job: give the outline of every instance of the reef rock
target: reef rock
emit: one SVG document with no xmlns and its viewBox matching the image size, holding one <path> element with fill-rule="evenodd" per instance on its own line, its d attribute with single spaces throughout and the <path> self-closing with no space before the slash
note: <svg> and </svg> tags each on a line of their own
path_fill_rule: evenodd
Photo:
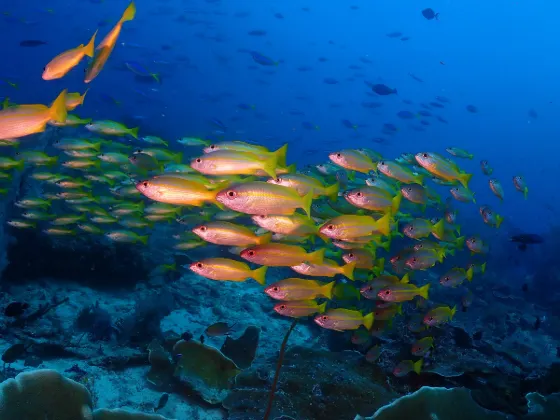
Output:
<svg viewBox="0 0 560 420">
<path fill-rule="evenodd" d="M 476 404 L 471 397 L 469 389 L 463 388 L 455 388 L 451 389 L 443 388 L 422 387 L 421 389 L 411 394 L 402 397 L 396 400 L 392 403 L 379 409 L 373 416 L 369 417 L 356 416 L 354 420 L 398 420 L 402 419 L 427 420 L 431 420 L 435 419 L 442 420 L 504 420 L 508 417 L 502 413 L 488 411 Z"/>
<path fill-rule="evenodd" d="M 241 371 L 237 365 L 230 359 L 225 356 L 218 350 L 212 347 L 193 340 L 187 341 L 181 340 L 175 344 L 172 352 L 180 357 L 175 370 L 175 377 L 200 394 L 205 401 L 212 404 L 220 403 L 224 400 L 232 386 L 233 380 Z"/>
</svg>

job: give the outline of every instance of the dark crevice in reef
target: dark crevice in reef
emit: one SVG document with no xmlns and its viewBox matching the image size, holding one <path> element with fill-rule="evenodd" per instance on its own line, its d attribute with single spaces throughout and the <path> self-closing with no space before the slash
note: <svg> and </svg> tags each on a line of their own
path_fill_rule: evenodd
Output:
<svg viewBox="0 0 560 420">
<path fill-rule="evenodd" d="M 94 288 L 110 289 L 115 287 L 124 288 L 133 287 L 136 283 L 146 280 L 149 272 L 142 258 L 141 250 L 134 246 L 117 244 L 109 247 L 102 244 L 89 241 L 79 238 L 67 237 L 54 239 L 43 233 L 33 230 L 17 230 L 13 229 L 10 233 L 14 238 L 8 246 L 7 253 L 9 263 L 1 278 L 4 283 L 18 283 L 35 279 L 54 278 L 58 280 L 65 280 L 76 281 Z"/>
</svg>

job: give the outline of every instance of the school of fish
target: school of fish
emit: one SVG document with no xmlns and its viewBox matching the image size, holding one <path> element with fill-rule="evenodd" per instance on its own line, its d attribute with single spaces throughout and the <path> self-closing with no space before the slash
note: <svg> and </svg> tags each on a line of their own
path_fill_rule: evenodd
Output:
<svg viewBox="0 0 560 420">
<path fill-rule="evenodd" d="M 183 252 L 209 244 L 221 246 L 228 250 L 194 262 L 187 268 L 208 280 L 238 282 L 254 279 L 275 302 L 274 311 L 284 317 L 310 318 L 322 328 L 338 331 L 353 330 L 352 343 L 363 345 L 389 329 L 394 318 L 407 315 L 409 330 L 419 335 L 409 353 L 417 360 L 403 360 L 394 367 L 395 377 L 421 371 L 422 360 L 437 343 L 425 332 L 451 321 L 457 312 L 457 302 L 431 302 L 430 291 L 437 287 L 458 287 L 485 272 L 485 262 L 450 269 L 435 282 L 418 274 L 449 260 L 465 248 L 483 258 L 490 245 L 471 232 L 462 237 L 456 209 L 435 190 L 443 188 L 458 202 L 476 203 L 475 194 L 468 188 L 472 174 L 465 173 L 454 159 L 473 159 L 473 155 L 462 149 L 450 146 L 443 154 L 422 150 L 389 159 L 370 149 L 342 149 L 329 154 L 328 161 L 311 168 L 298 168 L 286 161 L 287 144 L 275 150 L 237 140 L 214 143 L 190 136 L 171 143 L 157 136 L 141 136 L 137 128 L 129 128 L 117 122 L 83 120 L 69 113 L 85 101 L 86 93 L 69 93 L 65 90 L 49 105 L 18 105 L 5 102 L 0 114 L 0 144 L 8 151 L 0 159 L 0 179 L 11 181 L 12 172 L 32 167 L 31 177 L 43 185 L 42 195 L 28 194 L 16 202 L 20 215 L 6 222 L 14 229 L 38 229 L 50 236 L 91 235 L 122 243 L 147 245 L 154 223 L 179 223 L 170 251 Z M 90 84 L 103 68 L 116 45 L 124 23 L 135 18 L 136 6 L 132 2 L 114 27 L 96 47 L 96 32 L 87 43 L 61 53 L 46 64 L 42 78 L 47 81 L 64 77 L 85 57 L 92 57 L 83 82 Z M 28 136 L 45 131 L 48 126 L 84 126 L 83 136 L 57 138 L 52 145 L 53 154 L 23 149 L 34 144 Z M 504 189 L 485 159 L 480 165 L 492 192 L 503 201 Z M 485 224 L 498 229 L 504 218 L 485 204 L 478 209 Z M 290 269 L 295 273 L 283 280 L 271 282 L 267 277 L 269 266 Z M 528 188 L 522 176 L 513 176 L 513 187 L 527 198 Z M 378 344 L 367 351 L 366 360 L 374 363 L 383 351 Z M 408 246 L 395 249 L 393 238 L 408 241 Z M 188 223 L 196 225 L 188 233 L 181 227 Z M 427 211 L 440 216 L 426 218 Z"/>
</svg>

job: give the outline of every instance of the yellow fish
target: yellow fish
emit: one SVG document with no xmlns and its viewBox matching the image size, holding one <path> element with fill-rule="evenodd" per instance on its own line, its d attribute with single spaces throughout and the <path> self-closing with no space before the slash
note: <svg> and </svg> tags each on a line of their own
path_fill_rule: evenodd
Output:
<svg viewBox="0 0 560 420">
<path fill-rule="evenodd" d="M 64 52 L 60 54 L 50 61 L 45 67 L 42 76 L 43 80 L 53 80 L 61 78 L 67 74 L 70 70 L 78 65 L 84 56 L 93 57 L 94 53 L 94 44 L 97 31 L 96 31 L 86 46 L 82 44 L 77 47 Z"/>
<path fill-rule="evenodd" d="M 223 258 L 211 258 L 192 263 L 189 267 L 194 273 L 213 280 L 224 281 L 245 282 L 248 278 L 252 278 L 262 285 L 266 283 L 265 277 L 267 269 L 267 267 L 261 267 L 255 270 L 251 270 L 247 264 L 239 261 Z"/>
<path fill-rule="evenodd" d="M 0 110 L 0 140 L 14 139 L 44 131 L 48 122 L 51 120 L 62 122 L 66 121 L 67 114 L 66 105 L 66 91 L 64 89 L 50 107 L 38 104 L 32 105 L 22 105 Z"/>
</svg>

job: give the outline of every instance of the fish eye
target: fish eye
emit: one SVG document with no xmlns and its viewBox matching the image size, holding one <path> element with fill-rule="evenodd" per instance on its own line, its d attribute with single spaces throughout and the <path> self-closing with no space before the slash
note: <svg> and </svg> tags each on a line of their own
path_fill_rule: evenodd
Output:
<svg viewBox="0 0 560 420">
<path fill-rule="evenodd" d="M 356 197 L 362 197 L 363 193 L 362 195 L 362 192 L 357 192 L 356 195 Z"/>
<path fill-rule="evenodd" d="M 354 258 L 354 254 L 353 253 L 349 253 L 351 254 L 348 254 L 349 259 L 350 258 Z"/>
<path fill-rule="evenodd" d="M 284 305 L 280 305 L 279 309 L 280 308 L 282 310 L 286 309 L 286 306 Z"/>
<path fill-rule="evenodd" d="M 433 321 L 434 317 L 433 319 L 433 316 L 431 316 L 427 319 L 430 321 Z"/>
<path fill-rule="evenodd" d="M 335 225 L 331 224 L 327 226 L 327 229 L 330 230 L 334 230 L 334 226 Z"/>
<path fill-rule="evenodd" d="M 230 191 L 227 192 L 227 196 L 231 198 L 237 197 L 235 196 L 237 195 L 235 191 L 230 190 Z"/>
<path fill-rule="evenodd" d="M 412 192 L 412 188 L 411 187 L 407 187 L 406 189 L 408 192 Z"/>
<path fill-rule="evenodd" d="M 197 163 L 201 163 L 203 161 L 199 158 L 198 158 L 194 161 Z"/>
<path fill-rule="evenodd" d="M 274 286 L 272 290 L 276 292 L 279 291 L 279 288 L 275 286 L 275 288 Z"/>
<path fill-rule="evenodd" d="M 197 263 L 196 266 L 198 268 L 202 268 L 203 266 L 203 264 L 201 263 Z"/>
<path fill-rule="evenodd" d="M 412 260 L 413 263 L 416 263 L 417 262 L 417 258 L 415 257 L 413 257 Z"/>
<path fill-rule="evenodd" d="M 380 161 L 379 164 L 383 166 L 385 166 L 385 162 L 384 161 Z"/>
<path fill-rule="evenodd" d="M 262 220 L 266 219 L 266 215 L 260 215 L 258 216 L 260 219 L 264 219 Z"/>
<path fill-rule="evenodd" d="M 341 158 L 342 157 L 341 153 L 337 153 L 336 156 L 336 157 Z"/>
<path fill-rule="evenodd" d="M 444 281 L 450 281 L 450 277 L 448 276 L 447 275 L 444 279 Z"/>
<path fill-rule="evenodd" d="M 475 238 L 471 238 L 471 243 L 475 243 L 476 241 L 476 239 Z"/>
<path fill-rule="evenodd" d="M 427 153 L 423 153 L 422 156 L 422 157 L 427 158 L 428 158 L 428 154 Z"/>
<path fill-rule="evenodd" d="M 281 183 L 281 179 L 279 177 L 275 179 L 276 184 L 277 183 Z"/>
<path fill-rule="evenodd" d="M 211 149 L 215 149 L 216 147 L 216 145 L 212 144 L 212 146 L 211 144 L 209 148 Z"/>
<path fill-rule="evenodd" d="M 320 318 L 324 321 L 328 320 L 328 317 L 327 316 L 323 316 Z"/>
<path fill-rule="evenodd" d="M 385 293 L 385 295 L 389 295 L 391 293 L 390 290 L 386 290 Z"/>
<path fill-rule="evenodd" d="M 208 229 L 207 228 L 206 226 L 200 226 L 200 231 L 204 232 Z"/>
<path fill-rule="evenodd" d="M 251 250 L 246 253 L 250 256 L 254 256 L 255 252 L 252 250 Z"/>
<path fill-rule="evenodd" d="M 143 186 L 147 188 L 148 187 L 148 183 L 146 180 L 143 184 Z"/>
</svg>

